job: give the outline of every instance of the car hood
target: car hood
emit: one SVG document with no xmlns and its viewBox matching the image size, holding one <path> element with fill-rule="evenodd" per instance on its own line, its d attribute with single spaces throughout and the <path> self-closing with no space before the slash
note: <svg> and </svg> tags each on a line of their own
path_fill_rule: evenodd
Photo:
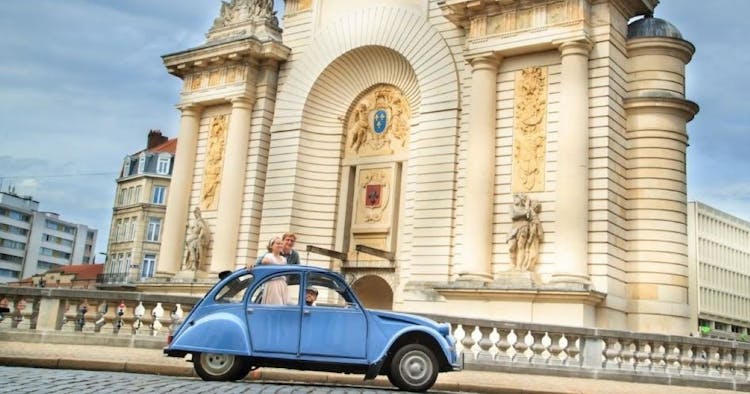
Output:
<svg viewBox="0 0 750 394">
<path fill-rule="evenodd" d="M 406 313 L 378 310 L 370 310 L 370 313 L 384 320 L 416 325 L 427 326 L 439 332 L 443 335 L 449 334 L 449 324 L 440 324 L 432 320 L 427 318 Z"/>
</svg>

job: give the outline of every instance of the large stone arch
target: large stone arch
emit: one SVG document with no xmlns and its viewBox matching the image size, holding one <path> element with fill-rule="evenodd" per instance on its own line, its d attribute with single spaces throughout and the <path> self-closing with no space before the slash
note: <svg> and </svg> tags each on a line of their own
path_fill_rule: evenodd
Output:
<svg viewBox="0 0 750 394">
<path fill-rule="evenodd" d="M 378 275 L 365 275 L 354 281 L 351 285 L 352 289 L 357 295 L 360 301 L 365 307 L 374 309 L 393 310 L 393 289 L 385 279 Z"/>
<path fill-rule="evenodd" d="M 454 201 L 459 111 L 459 89 L 458 76 L 453 57 L 442 37 L 425 19 L 406 9 L 394 7 L 372 7 L 354 12 L 319 32 L 299 60 L 293 61 L 283 75 L 272 128 L 261 239 L 291 229 L 300 234 L 301 243 L 333 248 L 335 243 L 337 195 L 343 145 L 343 120 L 352 103 L 364 90 L 378 83 L 387 83 L 398 87 L 407 97 L 413 112 L 410 150 L 406 176 L 416 182 L 422 174 L 440 181 L 407 190 L 404 205 L 408 213 L 404 223 L 406 238 L 397 258 L 402 261 L 413 260 L 422 256 L 431 261 L 434 256 L 435 237 L 442 237 L 439 255 L 449 261 L 453 235 L 453 203 L 420 207 L 414 203 L 418 193 L 429 193 L 432 200 Z M 425 270 L 435 274 L 434 261 Z"/>
</svg>

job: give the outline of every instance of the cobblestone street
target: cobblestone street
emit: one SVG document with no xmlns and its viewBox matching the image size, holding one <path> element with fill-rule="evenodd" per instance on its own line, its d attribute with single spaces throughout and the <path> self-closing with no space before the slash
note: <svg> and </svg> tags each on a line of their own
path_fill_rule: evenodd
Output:
<svg viewBox="0 0 750 394">
<path fill-rule="evenodd" d="M 153 393 L 220 393 L 224 394 L 241 393 L 258 393 L 269 394 L 273 393 L 296 394 L 308 393 L 323 394 L 342 394 L 346 393 L 371 394 L 394 393 L 398 390 L 376 389 L 366 387 L 344 386 L 305 385 L 235 382 L 205 382 L 197 378 L 164 376 L 128 373 L 14 367 L 1 366 L 0 371 L 0 393 L 66 393 L 77 394 L 100 393 L 130 393 L 134 392 Z M 433 393 L 449 394 L 449 392 L 430 391 Z"/>
</svg>

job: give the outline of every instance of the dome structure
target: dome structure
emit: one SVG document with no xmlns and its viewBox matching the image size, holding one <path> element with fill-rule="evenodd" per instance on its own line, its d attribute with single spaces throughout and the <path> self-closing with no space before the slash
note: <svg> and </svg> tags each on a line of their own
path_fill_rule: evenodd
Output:
<svg viewBox="0 0 750 394">
<path fill-rule="evenodd" d="M 678 29 L 672 24 L 666 20 L 647 15 L 645 17 L 628 24 L 628 39 L 650 37 L 665 37 L 670 38 L 683 39 L 682 35 Z"/>
</svg>

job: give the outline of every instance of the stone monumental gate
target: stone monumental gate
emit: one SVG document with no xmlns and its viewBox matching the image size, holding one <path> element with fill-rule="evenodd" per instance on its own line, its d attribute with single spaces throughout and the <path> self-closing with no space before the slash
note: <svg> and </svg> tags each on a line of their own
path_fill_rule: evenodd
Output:
<svg viewBox="0 0 750 394">
<path fill-rule="evenodd" d="M 202 45 L 162 57 L 169 72 L 184 81 L 180 101 L 181 123 L 157 270 L 160 277 L 176 279 L 210 275 L 252 264 L 271 237 L 290 231 L 296 233 L 303 262 L 342 271 L 369 306 L 430 313 L 676 334 L 689 333 L 685 155 L 687 143 L 686 125 L 699 107 L 685 98 L 684 69 L 695 49 L 672 24 L 652 16 L 657 0 L 346 0 L 286 0 L 282 33 L 270 0 L 224 1 Z"/>
</svg>

